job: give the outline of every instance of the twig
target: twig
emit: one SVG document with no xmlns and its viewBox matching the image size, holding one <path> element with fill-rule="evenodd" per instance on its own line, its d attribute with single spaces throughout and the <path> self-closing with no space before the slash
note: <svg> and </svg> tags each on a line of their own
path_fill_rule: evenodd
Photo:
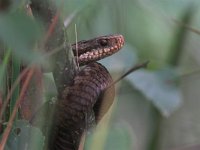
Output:
<svg viewBox="0 0 200 150">
<path fill-rule="evenodd" d="M 115 84 L 125 77 L 129 75 L 131 73 L 137 70 L 142 68 L 146 68 L 149 62 L 150 61 L 146 61 L 146 62 L 139 64 L 136 65 L 129 70 L 124 74 L 117 79 L 111 84 L 108 86 L 108 88 Z"/>
<path fill-rule="evenodd" d="M 175 23 L 184 27 L 187 29 L 188 29 L 193 32 L 199 35 L 200 35 L 200 30 L 196 28 L 192 27 L 191 26 L 176 19 L 172 18 L 172 19 Z"/>
</svg>

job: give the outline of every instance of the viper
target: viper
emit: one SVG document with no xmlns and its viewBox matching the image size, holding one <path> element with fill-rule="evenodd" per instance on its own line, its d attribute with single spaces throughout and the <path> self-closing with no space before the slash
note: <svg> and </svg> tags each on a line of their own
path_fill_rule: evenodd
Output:
<svg viewBox="0 0 200 150">
<path fill-rule="evenodd" d="M 55 120 L 55 125 L 53 128 L 54 132 L 53 139 L 50 143 L 50 150 L 77 150 L 79 146 L 81 137 L 86 130 L 89 129 L 91 124 L 98 123 L 109 109 L 113 102 L 115 93 L 115 89 L 113 83 L 112 77 L 104 66 L 96 61 L 111 55 L 115 53 L 121 49 L 124 44 L 124 39 L 122 35 L 110 35 L 106 36 L 103 36 L 89 40 L 83 41 L 71 45 L 75 58 L 80 66 L 85 65 L 76 75 L 73 80 L 69 86 L 65 88 L 61 95 L 61 99 L 57 103 L 57 108 Z"/>
</svg>

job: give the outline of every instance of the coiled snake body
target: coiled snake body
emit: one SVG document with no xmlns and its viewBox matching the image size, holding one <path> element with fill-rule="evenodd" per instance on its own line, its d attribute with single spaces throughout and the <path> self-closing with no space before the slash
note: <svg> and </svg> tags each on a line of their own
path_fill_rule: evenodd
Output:
<svg viewBox="0 0 200 150">
<path fill-rule="evenodd" d="M 94 118 L 96 123 L 100 120 L 107 111 L 112 103 L 115 95 L 113 84 L 111 87 L 112 80 L 111 76 L 105 67 L 99 63 L 94 62 L 105 57 L 109 56 L 118 51 L 122 47 L 124 43 L 124 39 L 122 35 L 110 35 L 96 38 L 86 41 L 81 41 L 77 43 L 78 50 L 75 44 L 72 45 L 72 50 L 80 65 L 86 65 L 74 78 L 71 85 L 63 91 L 61 99 L 58 103 L 58 110 L 56 114 L 56 119 L 54 140 L 50 149 L 55 150 L 77 150 L 80 142 L 80 139 L 83 133 L 88 127 L 89 122 Z M 92 117 L 93 114 L 96 117 Z M 106 87 L 111 86 L 108 88 Z"/>
</svg>

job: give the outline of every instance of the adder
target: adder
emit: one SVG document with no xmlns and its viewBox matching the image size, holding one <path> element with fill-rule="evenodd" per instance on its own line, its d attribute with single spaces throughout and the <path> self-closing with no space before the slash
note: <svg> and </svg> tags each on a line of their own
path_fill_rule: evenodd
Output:
<svg viewBox="0 0 200 150">
<path fill-rule="evenodd" d="M 52 143 L 51 141 L 50 145 L 50 149 L 55 150 L 77 150 L 80 143 L 81 137 L 84 131 L 88 129 L 91 122 L 95 122 L 98 123 L 108 110 L 113 102 L 115 93 L 114 85 L 112 85 L 113 80 L 111 76 L 105 67 L 96 61 L 113 54 L 120 50 L 124 44 L 124 39 L 122 35 L 110 35 L 104 36 L 85 41 L 81 41 L 71 46 L 75 57 L 80 66 L 87 65 L 82 69 L 78 73 L 74 78 L 70 86 L 66 88 L 62 93 L 61 99 L 58 101 L 57 114 L 56 112 L 54 132 Z"/>
</svg>

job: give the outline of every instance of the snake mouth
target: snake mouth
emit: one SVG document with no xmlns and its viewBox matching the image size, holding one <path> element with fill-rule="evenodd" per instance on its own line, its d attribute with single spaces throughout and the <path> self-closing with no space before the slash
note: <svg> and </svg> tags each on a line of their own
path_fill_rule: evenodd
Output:
<svg viewBox="0 0 200 150">
<path fill-rule="evenodd" d="M 80 65 L 84 65 L 101 59 L 109 56 L 115 53 L 121 49 L 123 47 L 124 43 L 124 37 L 121 35 L 106 35 L 108 36 L 103 36 L 93 39 L 85 41 L 81 41 L 76 44 L 78 45 L 74 44 L 72 45 L 72 49 L 74 53 L 74 54 L 78 61 Z"/>
</svg>

